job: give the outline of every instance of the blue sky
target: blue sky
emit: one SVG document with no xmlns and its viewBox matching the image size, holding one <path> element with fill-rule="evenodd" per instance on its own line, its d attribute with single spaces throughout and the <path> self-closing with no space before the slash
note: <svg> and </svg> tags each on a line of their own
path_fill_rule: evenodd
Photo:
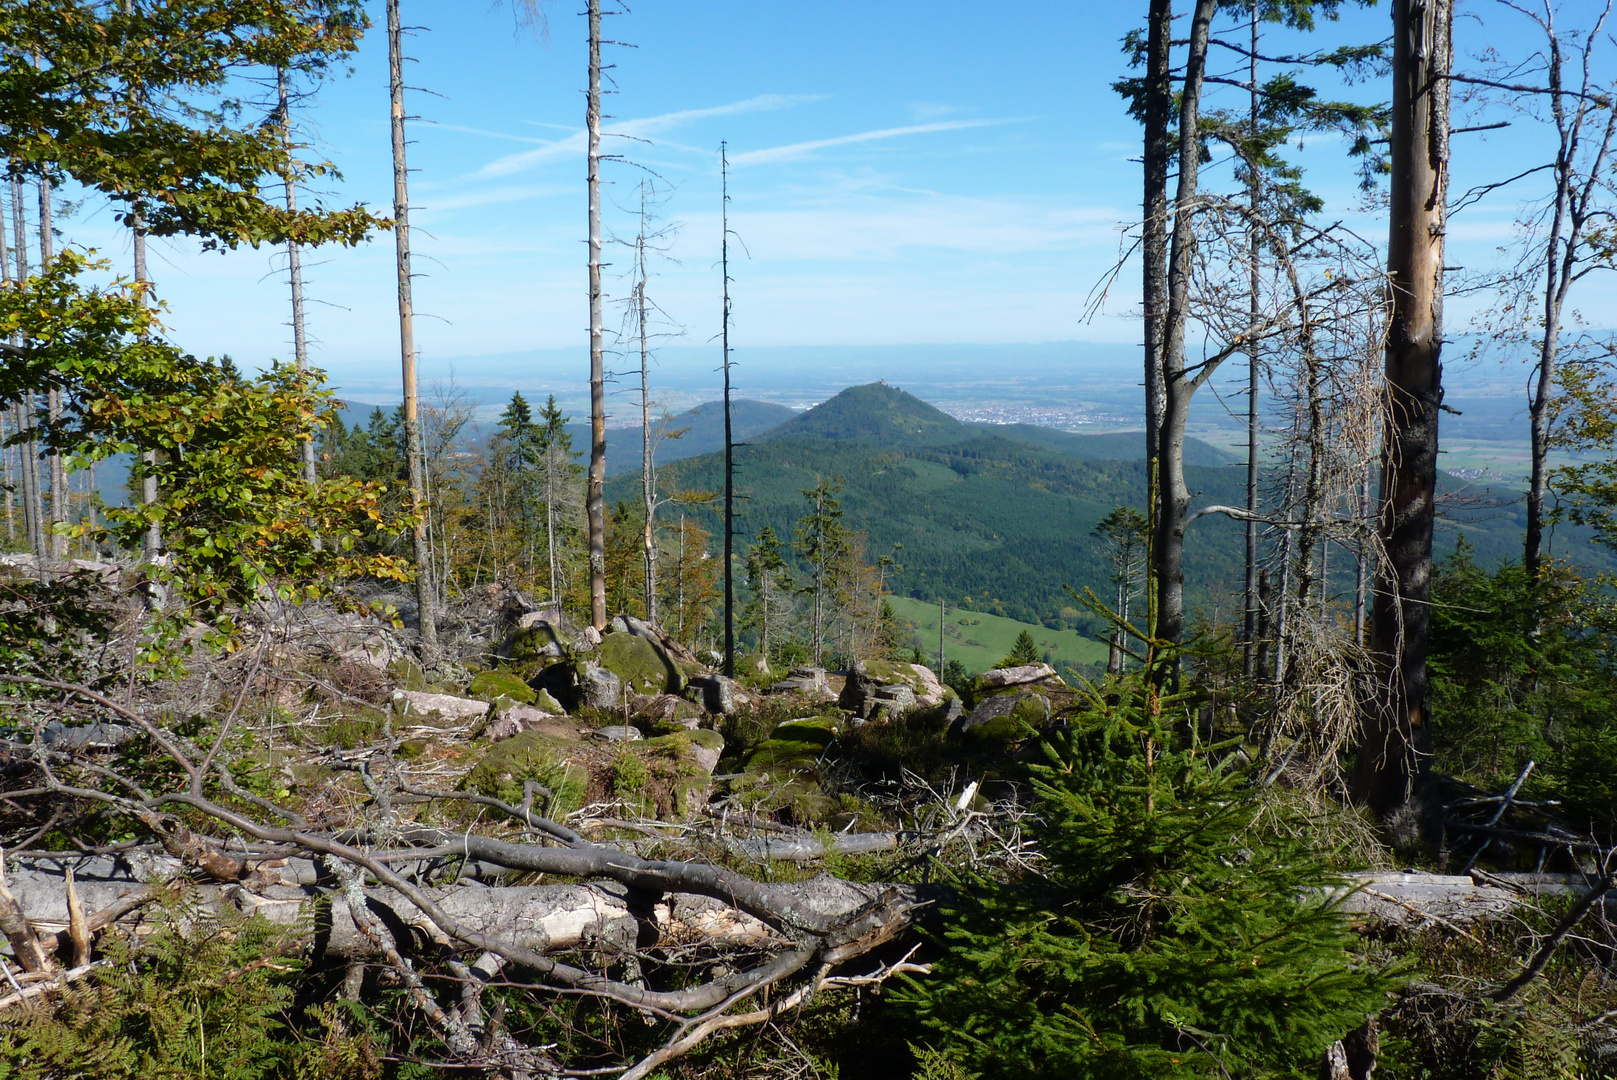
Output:
<svg viewBox="0 0 1617 1080">
<path fill-rule="evenodd" d="M 1118 40 L 1143 15 L 1144 3 L 817 2 L 760 4 L 713 0 L 636 0 L 631 12 L 608 19 L 608 36 L 637 47 L 609 47 L 608 148 L 669 182 L 663 213 L 680 230 L 650 289 L 691 347 L 718 333 L 719 141 L 727 140 L 732 158 L 731 223 L 745 247 L 733 253 L 734 341 L 743 346 L 1138 341 L 1136 270 L 1123 274 L 1101 316 L 1084 322 L 1085 298 L 1119 252 L 1120 225 L 1138 214 L 1138 132 L 1109 85 L 1125 69 Z M 428 367 L 453 359 L 464 370 L 482 356 L 583 345 L 587 338 L 583 113 L 586 42 L 580 3 L 548 4 L 549 38 L 518 30 L 506 5 L 404 0 L 405 23 L 425 28 L 410 40 L 413 114 L 411 158 L 419 348 Z M 177 339 L 189 349 L 255 363 L 290 352 L 282 260 L 269 250 L 203 256 L 179 241 L 153 250 L 153 274 Z M 384 379 L 397 357 L 391 236 L 384 234 L 363 248 L 307 255 L 313 358 L 340 378 Z M 308 139 L 345 173 L 324 198 L 390 208 L 385 39 L 379 27 L 367 35 L 351 76 L 328 82 L 300 115 Z M 1315 136 L 1298 153 L 1331 211 L 1379 236 L 1386 227 L 1363 209 L 1339 140 Z M 1502 194 L 1454 223 L 1450 261 L 1482 261 L 1509 232 L 1516 199 Z M 1456 151 L 1456 188 L 1525 153 L 1529 136 L 1512 131 L 1472 139 Z M 621 161 L 607 164 L 607 228 L 628 238 L 642 168 Z M 1372 40 L 1387 32 L 1386 5 L 1323 27 L 1319 44 Z M 128 246 L 92 204 L 75 235 L 121 260 Z M 1492 0 L 1461 24 L 1462 48 L 1510 32 Z M 626 252 L 609 250 L 608 294 L 628 293 Z M 1349 88 L 1359 98 L 1381 93 L 1380 85 Z"/>
</svg>

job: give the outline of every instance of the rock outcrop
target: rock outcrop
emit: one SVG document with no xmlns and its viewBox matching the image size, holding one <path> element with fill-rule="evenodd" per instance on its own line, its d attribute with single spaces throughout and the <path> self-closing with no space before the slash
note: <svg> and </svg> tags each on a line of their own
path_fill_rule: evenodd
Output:
<svg viewBox="0 0 1617 1080">
<path fill-rule="evenodd" d="M 954 695 L 952 691 L 942 685 L 931 670 L 922 665 L 903 662 L 870 661 L 856 663 L 848 674 L 837 705 L 863 720 L 897 719 L 918 708 L 932 708 Z"/>
</svg>

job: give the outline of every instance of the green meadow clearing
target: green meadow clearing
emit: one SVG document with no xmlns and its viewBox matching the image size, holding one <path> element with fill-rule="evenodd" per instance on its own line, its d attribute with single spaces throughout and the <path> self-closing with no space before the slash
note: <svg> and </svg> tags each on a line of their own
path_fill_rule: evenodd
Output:
<svg viewBox="0 0 1617 1080">
<path fill-rule="evenodd" d="M 970 672 L 976 673 L 990 669 L 1009 653 L 1016 638 L 1024 629 L 1032 634 L 1041 651 L 1082 669 L 1105 661 L 1106 646 L 1075 630 L 1053 630 L 1041 625 L 949 606 L 945 616 L 946 658 L 959 660 Z M 889 601 L 898 617 L 915 627 L 917 638 L 928 663 L 935 664 L 938 644 L 938 608 L 935 604 L 894 595 Z"/>
</svg>

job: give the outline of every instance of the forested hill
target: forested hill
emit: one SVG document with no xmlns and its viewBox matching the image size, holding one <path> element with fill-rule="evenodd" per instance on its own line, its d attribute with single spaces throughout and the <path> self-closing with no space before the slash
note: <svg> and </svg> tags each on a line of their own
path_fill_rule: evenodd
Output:
<svg viewBox="0 0 1617 1080">
<path fill-rule="evenodd" d="M 949 445 L 896 448 L 829 439 L 765 439 L 737 451 L 738 545 L 741 550 L 766 524 L 787 539 L 806 506 L 802 492 L 823 476 L 843 477 L 845 524 L 868 536 L 871 559 L 903 545 L 896 558 L 903 569 L 888 579 L 895 591 L 926 599 L 942 596 L 953 603 L 1029 621 L 1085 623 L 1065 585 L 1107 591 L 1103 546 L 1089 535 L 1094 525 L 1118 504 L 1141 505 L 1146 491 L 1143 462 L 1076 459 L 965 428 L 966 439 Z M 1208 597 L 1210 584 L 1230 588 L 1240 575 L 1240 529 L 1229 521 L 1208 519 L 1194 526 L 1207 539 L 1192 567 L 1192 597 Z M 722 454 L 709 454 L 663 466 L 659 483 L 665 489 L 723 490 Z M 1192 469 L 1192 484 L 1219 502 L 1241 498 L 1241 469 Z M 623 475 L 608 483 L 608 501 L 635 500 L 635 480 Z M 720 526 L 714 507 L 686 509 L 717 534 Z M 675 505 L 662 511 L 666 523 L 683 512 Z"/>
<path fill-rule="evenodd" d="M 1143 457 L 1143 436 L 1136 432 L 1081 434 L 1024 424 L 1001 425 L 964 423 L 911 394 L 881 381 L 846 389 L 812 409 L 777 426 L 760 437 L 766 440 L 824 439 L 891 447 L 915 447 L 953 444 L 986 434 L 1084 459 L 1133 460 Z M 1234 462 L 1230 456 L 1208 444 L 1191 438 L 1186 444 L 1186 464 L 1216 466 Z"/>
<path fill-rule="evenodd" d="M 1049 625 L 1088 625 L 1066 587 L 1091 588 L 1104 597 L 1110 588 L 1103 546 L 1090 532 L 1116 505 L 1145 506 L 1145 463 L 1125 452 L 1138 444 L 1138 436 L 1081 436 L 1018 425 L 1016 434 L 1055 436 L 1046 447 L 1013 440 L 1007 428 L 964 424 L 903 391 L 879 383 L 847 389 L 816 408 L 792 418 L 737 450 L 737 551 L 743 551 L 766 524 L 787 540 L 807 507 L 802 493 L 823 477 L 843 478 L 842 504 L 849 528 L 867 535 L 872 560 L 902 545 L 890 583 L 895 592 Z M 1485 491 L 1445 474 L 1440 479 L 1439 558 L 1451 551 L 1462 534 L 1485 565 L 1519 557 L 1523 527 L 1522 507 L 1514 491 Z M 1241 527 L 1220 515 L 1195 521 L 1188 540 L 1187 587 L 1191 608 L 1223 611 L 1239 588 L 1243 565 Z M 723 453 L 715 452 L 663 463 L 658 483 L 662 490 L 723 491 Z M 1244 469 L 1237 465 L 1189 465 L 1186 475 L 1197 506 L 1244 502 Z M 1594 569 L 1610 569 L 1604 550 L 1579 542 L 1580 534 L 1562 526 L 1555 549 Z M 607 486 L 608 503 L 638 502 L 637 479 L 620 472 Z M 684 509 L 676 505 L 663 509 L 665 524 L 686 512 L 720 535 L 716 507 Z M 1330 568 L 1338 590 L 1350 590 L 1348 560 L 1337 550 Z M 1074 456 L 1090 445 L 1113 453 Z"/>
<path fill-rule="evenodd" d="M 954 443 L 972 437 L 971 427 L 916 397 L 882 382 L 847 388 L 828 400 L 774 428 L 761 437 L 765 440 L 825 440 L 891 447 L 914 447 Z"/>
<path fill-rule="evenodd" d="M 1144 457 L 1144 434 L 1140 431 L 1083 434 L 1027 424 L 975 424 L 970 426 L 983 432 L 1079 458 L 1101 460 L 1136 460 Z M 1187 465 L 1213 467 L 1237 463 L 1236 458 L 1201 440 L 1187 437 L 1184 456 Z"/>
</svg>

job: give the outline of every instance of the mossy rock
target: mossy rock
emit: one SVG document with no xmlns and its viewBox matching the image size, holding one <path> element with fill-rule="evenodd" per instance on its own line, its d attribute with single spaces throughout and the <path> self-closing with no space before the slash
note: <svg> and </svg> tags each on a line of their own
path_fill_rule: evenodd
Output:
<svg viewBox="0 0 1617 1080">
<path fill-rule="evenodd" d="M 722 752 L 725 746 L 725 740 L 719 732 L 709 729 L 696 729 L 673 734 L 682 734 L 693 744 L 712 750 Z"/>
<path fill-rule="evenodd" d="M 711 778 L 692 755 L 693 740 L 683 732 L 623 745 L 609 773 L 608 786 L 613 796 L 625 802 L 635 812 L 668 820 L 686 818 L 704 802 Z"/>
<path fill-rule="evenodd" d="M 429 682 L 423 669 L 416 661 L 408 657 L 402 657 L 390 663 L 387 670 L 398 689 L 416 691 L 428 691 Z"/>
<path fill-rule="evenodd" d="M 544 658 L 544 651 L 549 646 L 554 645 L 564 650 L 566 646 L 548 623 L 538 622 L 532 626 L 518 630 L 511 639 L 510 654 L 512 659 L 521 662 Z"/>
<path fill-rule="evenodd" d="M 757 746 L 746 759 L 744 770 L 750 773 L 776 772 L 781 773 L 816 773 L 827 748 L 839 734 L 839 723 L 831 717 L 814 717 L 778 724 L 769 738 Z"/>
<path fill-rule="evenodd" d="M 475 699 L 493 702 L 502 697 L 523 704 L 535 704 L 537 694 L 523 679 L 510 672 L 495 670 L 482 671 L 472 680 L 466 690 L 466 695 Z"/>
<path fill-rule="evenodd" d="M 762 677 L 771 675 L 771 670 L 765 656 L 761 653 L 750 653 L 737 660 L 735 667 L 739 677 L 755 676 Z"/>
<path fill-rule="evenodd" d="M 566 711 L 546 689 L 540 689 L 535 692 L 532 704 L 541 710 L 554 715 L 564 715 Z"/>
<path fill-rule="evenodd" d="M 919 691 L 919 678 L 908 664 L 901 665 L 881 660 L 868 660 L 862 664 L 867 677 L 877 682 L 888 684 L 902 683 Z"/>
<path fill-rule="evenodd" d="M 551 815 L 565 814 L 581 805 L 589 783 L 589 770 L 574 760 L 578 744 L 535 731 L 524 731 L 491 747 L 461 780 L 458 788 L 498 798 L 512 804 L 521 804 L 525 781 L 533 780 L 553 792 L 549 810 Z"/>
<path fill-rule="evenodd" d="M 1023 689 L 1008 709 L 965 730 L 966 741 L 979 748 L 1004 748 L 1023 740 L 1045 727 L 1051 714 L 1051 702 L 1044 694 Z"/>
<path fill-rule="evenodd" d="M 798 826 L 813 826 L 827 823 L 840 808 L 840 800 L 824 793 L 817 782 L 800 774 L 781 778 L 760 776 L 743 777 L 731 782 L 731 791 L 743 805 L 755 812 L 781 818 L 787 823 Z"/>
<path fill-rule="evenodd" d="M 650 640 L 626 633 L 611 633 L 603 638 L 598 657 L 601 666 L 619 677 L 626 692 L 642 694 L 678 693 L 684 687 L 684 676 L 677 666 Z"/>
</svg>

